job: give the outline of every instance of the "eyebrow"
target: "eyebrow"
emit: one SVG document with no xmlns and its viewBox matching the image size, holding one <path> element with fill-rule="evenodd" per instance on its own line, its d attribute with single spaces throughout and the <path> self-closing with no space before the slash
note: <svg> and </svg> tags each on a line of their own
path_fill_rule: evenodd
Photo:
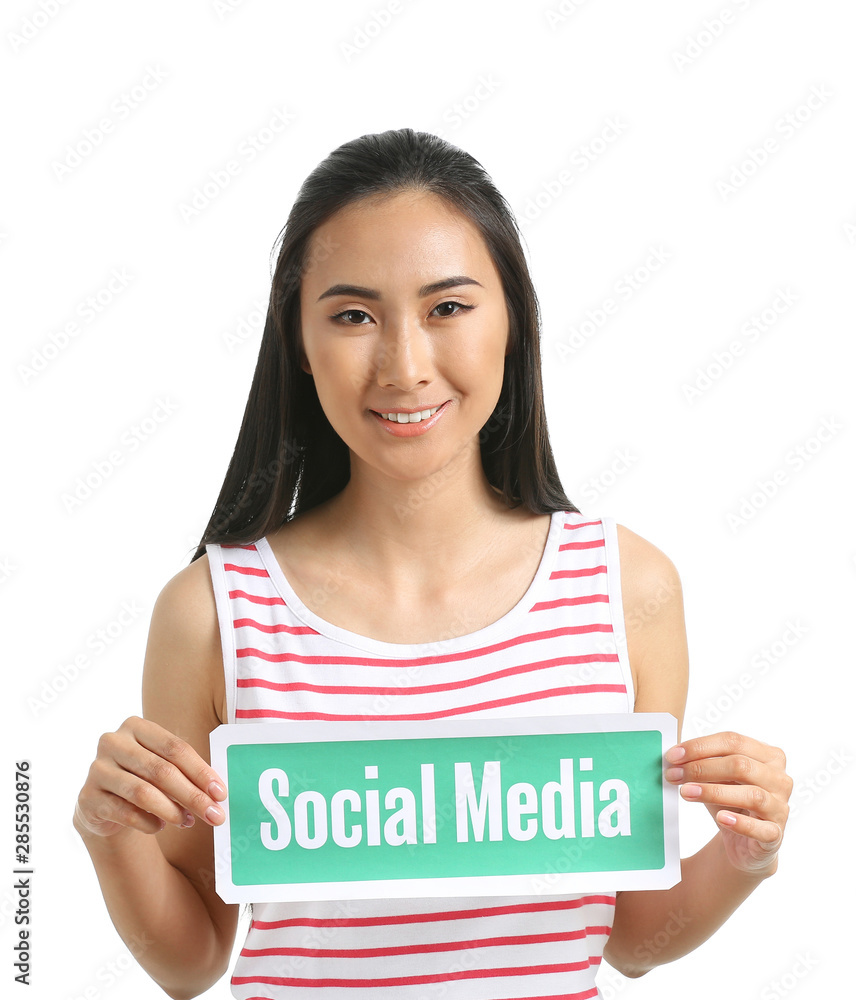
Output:
<svg viewBox="0 0 856 1000">
<path fill-rule="evenodd" d="M 335 284 L 320 295 L 317 302 L 329 297 L 345 295 L 374 300 L 378 300 L 382 297 L 379 291 L 359 286 L 344 284 Z M 439 280 L 422 286 L 418 292 L 419 297 L 424 297 L 449 288 L 465 285 L 476 285 L 483 288 L 478 281 L 467 276 L 459 275 Z"/>
</svg>

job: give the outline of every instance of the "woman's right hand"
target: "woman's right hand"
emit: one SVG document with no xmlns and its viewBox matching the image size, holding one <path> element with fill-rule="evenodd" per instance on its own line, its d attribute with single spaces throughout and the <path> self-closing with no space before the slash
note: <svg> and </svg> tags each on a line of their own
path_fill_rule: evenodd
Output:
<svg viewBox="0 0 856 1000">
<path fill-rule="evenodd" d="M 212 826 L 220 825 L 226 817 L 218 802 L 226 798 L 225 783 L 190 744 L 150 720 L 132 716 L 125 720 L 116 732 L 106 733 L 99 738 L 97 753 L 75 807 L 74 824 L 81 836 L 110 837 L 130 828 L 148 834 L 159 833 L 168 823 L 183 829 L 192 826 L 196 817 Z"/>
</svg>

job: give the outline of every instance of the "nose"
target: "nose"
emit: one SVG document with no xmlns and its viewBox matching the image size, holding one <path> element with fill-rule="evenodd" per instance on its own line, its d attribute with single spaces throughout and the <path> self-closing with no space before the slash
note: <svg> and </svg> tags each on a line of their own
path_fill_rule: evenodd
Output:
<svg viewBox="0 0 856 1000">
<path fill-rule="evenodd" d="M 387 324 L 378 342 L 374 362 L 377 385 L 397 388 L 408 392 L 421 383 L 430 381 L 433 362 L 429 335 L 415 319 L 404 318 Z"/>
</svg>

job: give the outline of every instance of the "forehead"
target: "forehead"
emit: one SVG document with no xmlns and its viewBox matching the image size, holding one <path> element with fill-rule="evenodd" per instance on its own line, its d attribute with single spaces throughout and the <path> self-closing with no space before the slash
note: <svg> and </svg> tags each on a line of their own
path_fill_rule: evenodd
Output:
<svg viewBox="0 0 856 1000">
<path fill-rule="evenodd" d="M 343 278 L 342 268 L 357 269 L 365 277 L 382 272 L 415 272 L 437 278 L 439 271 L 454 273 L 469 273 L 474 270 L 493 271 L 493 263 L 483 238 L 477 227 L 468 217 L 438 195 L 430 192 L 405 191 L 379 197 L 372 196 L 353 202 L 333 215 L 315 230 L 309 245 L 308 259 L 313 262 L 304 280 L 314 285 L 335 277 Z"/>
</svg>

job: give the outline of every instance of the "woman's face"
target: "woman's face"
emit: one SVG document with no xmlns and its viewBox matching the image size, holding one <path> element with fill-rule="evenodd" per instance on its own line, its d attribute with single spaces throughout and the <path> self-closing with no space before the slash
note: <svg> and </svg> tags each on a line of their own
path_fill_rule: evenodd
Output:
<svg viewBox="0 0 856 1000">
<path fill-rule="evenodd" d="M 313 376 L 321 405 L 330 423 L 350 449 L 352 476 L 359 460 L 395 479 L 419 479 L 439 470 L 473 442 L 495 408 L 502 385 L 504 358 L 509 345 L 509 320 L 500 277 L 477 228 L 468 219 L 435 194 L 409 191 L 382 198 L 365 198 L 342 209 L 314 232 L 301 288 L 302 368 Z M 418 422 L 396 415 L 393 423 L 381 415 L 396 411 L 421 411 L 438 408 L 436 414 Z"/>
</svg>

